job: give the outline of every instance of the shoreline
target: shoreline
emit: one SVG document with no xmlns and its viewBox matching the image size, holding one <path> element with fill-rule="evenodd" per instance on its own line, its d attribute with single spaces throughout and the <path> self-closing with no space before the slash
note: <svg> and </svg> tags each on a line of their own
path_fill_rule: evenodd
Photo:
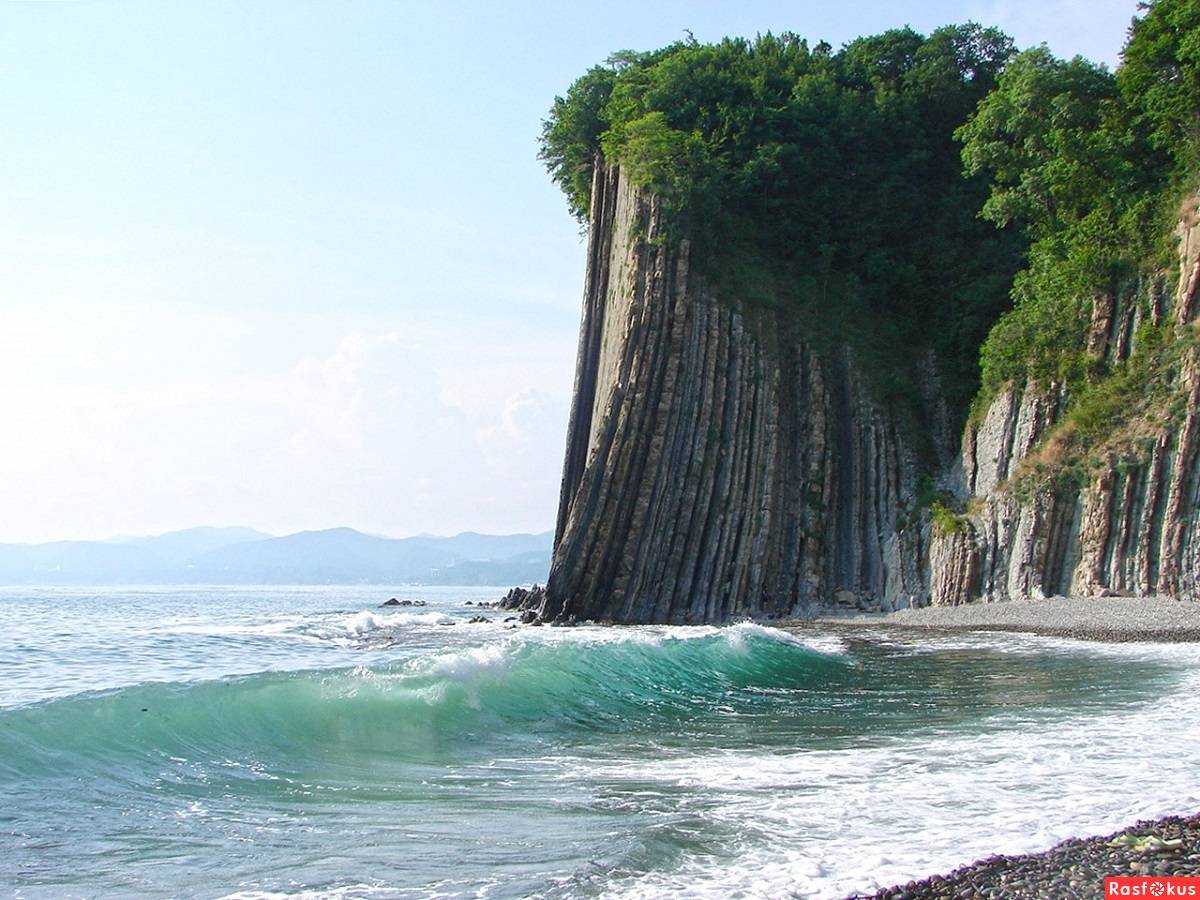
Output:
<svg viewBox="0 0 1200 900">
<path fill-rule="evenodd" d="M 984 857 L 949 871 L 870 892 L 853 893 L 847 900 L 955 900 L 962 897 L 1031 900 L 1050 897 L 1078 900 L 1103 896 L 1105 876 L 1200 876 L 1200 811 L 1141 821 L 1109 834 L 1069 838 L 1042 852 Z M 898 610 L 890 613 L 848 612 L 765 623 L 794 632 L 832 631 L 846 637 L 894 636 L 912 638 L 961 635 L 967 633 L 1002 633 L 1109 643 L 1173 643 L 1200 642 L 1200 601 L 1121 597 L 1089 598 L 1056 597 L 1044 600 L 1026 600 Z"/>
<path fill-rule="evenodd" d="M 969 632 L 1001 632 L 1105 642 L 1200 642 L 1200 601 L 1126 597 L 1080 598 L 1055 597 L 1048 599 L 969 604 L 957 606 L 910 608 L 887 613 L 854 612 L 843 614 L 819 614 L 813 617 L 771 621 L 762 623 L 789 630 L 831 629 L 853 633 L 860 630 L 883 629 L 936 635 Z"/>
<path fill-rule="evenodd" d="M 1200 812 L 1185 816 L 1169 816 L 1153 820 L 1145 820 L 1107 835 L 1068 839 L 1043 852 L 1010 856 L 998 855 L 981 859 L 942 875 L 936 875 L 881 889 L 873 893 L 855 893 L 847 900 L 948 900 L 961 897 L 998 898 L 1094 898 L 1104 896 L 1105 876 L 1200 876 Z"/>
</svg>

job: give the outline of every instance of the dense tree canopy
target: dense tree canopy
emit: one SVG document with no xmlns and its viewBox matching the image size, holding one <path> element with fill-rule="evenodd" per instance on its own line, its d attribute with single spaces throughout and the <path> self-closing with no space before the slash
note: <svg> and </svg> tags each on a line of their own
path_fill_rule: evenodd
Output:
<svg viewBox="0 0 1200 900">
<path fill-rule="evenodd" d="M 681 42 L 651 53 L 621 52 L 580 77 L 554 105 L 543 129 L 541 155 L 576 216 L 586 221 L 593 165 L 602 158 L 663 198 L 671 236 L 692 239 L 694 268 L 729 302 L 772 304 L 806 318 L 812 329 L 849 340 L 879 365 L 892 389 L 904 389 L 902 361 L 924 346 L 939 351 L 952 400 L 965 402 L 982 380 L 983 399 L 1007 381 L 1049 376 L 1084 385 L 1105 375 L 1084 353 L 1091 298 L 1170 256 L 1165 239 L 1183 191 L 1196 188 L 1200 156 L 1200 0 L 1152 0 L 1141 5 L 1116 74 L 1082 59 L 1060 60 L 1042 46 L 1018 54 L 1003 33 L 971 24 L 941 28 L 926 37 L 906 28 L 854 41 L 838 50 L 788 34 L 708 44 Z"/>
<path fill-rule="evenodd" d="M 1102 361 L 1086 357 L 1087 323 L 1094 295 L 1114 292 L 1136 272 L 1170 256 L 1166 243 L 1181 191 L 1194 186 L 1200 126 L 1200 0 L 1159 0 L 1142 6 L 1143 15 L 1133 25 L 1116 75 L 1078 58 L 1068 61 L 1056 59 L 1042 46 L 1013 57 L 967 124 L 959 131 L 967 173 L 986 175 L 992 186 L 982 214 L 1000 224 L 1016 223 L 1032 238 L 1028 266 L 1014 279 L 1014 306 L 994 327 L 981 352 L 984 397 L 1006 382 L 1029 377 L 1052 377 L 1078 385 L 1102 375 Z"/>
<path fill-rule="evenodd" d="M 943 28 L 926 37 L 906 28 L 855 41 L 838 50 L 788 34 L 708 44 L 681 42 L 650 54 L 621 53 L 583 75 L 553 107 L 542 134 L 542 157 L 578 218 L 587 218 L 592 167 L 597 156 L 623 167 L 627 177 L 663 196 L 672 234 L 692 239 L 694 266 L 732 302 L 764 302 L 795 309 L 819 325 L 858 323 L 852 336 L 875 360 L 891 351 L 911 358 L 915 346 L 941 345 L 963 399 L 974 390 L 975 353 L 988 327 L 1007 304 L 1008 287 L 1021 255 L 1019 235 L 1000 233 L 976 216 L 988 193 L 984 177 L 964 177 L 953 133 L 991 88 L 1012 52 L 1011 41 L 997 30 L 968 25 Z"/>
</svg>

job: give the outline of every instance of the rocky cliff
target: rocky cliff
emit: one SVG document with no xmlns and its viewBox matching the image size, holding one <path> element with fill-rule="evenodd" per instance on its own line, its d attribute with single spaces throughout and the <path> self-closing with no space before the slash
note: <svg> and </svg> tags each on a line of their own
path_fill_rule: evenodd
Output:
<svg viewBox="0 0 1200 900">
<path fill-rule="evenodd" d="M 1200 594 L 1200 476 L 1200 349 L 1196 345 L 1195 307 L 1200 275 L 1200 233 L 1193 202 L 1186 207 L 1178 229 L 1179 275 L 1175 284 L 1169 273 L 1142 274 L 1122 292 L 1093 298 L 1087 352 L 1107 366 L 1126 361 L 1134 353 L 1141 325 L 1149 323 L 1185 340 L 1178 358 L 1167 372 L 1153 372 L 1163 402 L 1151 403 L 1120 423 L 1092 454 L 1065 473 L 1062 457 L 1070 452 L 1071 423 L 1062 420 L 1069 396 L 1059 384 L 1032 382 L 1003 390 L 991 403 L 980 421 L 967 425 L 960 460 L 951 475 L 967 511 L 956 528 L 932 535 L 931 602 L 941 604 L 1043 597 L 1059 594 L 1194 597 Z"/>
<path fill-rule="evenodd" d="M 1070 593 L 1196 594 L 1200 544 L 1196 531 L 1200 361 L 1194 348 L 1181 361 L 1173 416 L 1145 423 L 1132 445 L 1113 449 L 1083 480 L 1047 476 L 1068 397 L 1058 385 L 1033 383 L 1006 389 L 966 431 L 957 454 L 931 360 L 921 357 L 919 426 L 926 439 L 919 455 L 895 412 L 876 403 L 849 343 L 813 340 L 794 316 L 710 291 L 695 274 L 688 242 L 667 240 L 657 197 L 631 187 L 619 169 L 597 165 L 593 181 L 585 297 L 552 571 L 540 612 L 542 620 L 696 623 L 747 615 L 772 616 L 831 606 L 882 608 Z M 1200 267 L 1200 231 L 1182 227 L 1179 289 L 1163 290 L 1160 279 L 1143 278 L 1126 293 L 1094 300 L 1089 352 L 1117 362 L 1130 354 L 1144 316 L 1190 329 Z M 923 474 L 933 474 L 949 505 L 939 518 L 922 509 Z"/>
<path fill-rule="evenodd" d="M 895 423 L 873 403 L 848 348 L 819 355 L 793 321 L 775 311 L 738 305 L 737 298 L 714 297 L 690 273 L 689 246 L 662 241 L 662 214 L 655 197 L 633 190 L 617 169 L 596 167 L 583 317 L 553 564 L 542 618 L 695 623 L 746 615 L 786 614 L 801 606 L 873 598 L 906 604 L 923 596 L 925 542 L 919 529 L 896 530 L 912 503 L 917 466 Z"/>
</svg>

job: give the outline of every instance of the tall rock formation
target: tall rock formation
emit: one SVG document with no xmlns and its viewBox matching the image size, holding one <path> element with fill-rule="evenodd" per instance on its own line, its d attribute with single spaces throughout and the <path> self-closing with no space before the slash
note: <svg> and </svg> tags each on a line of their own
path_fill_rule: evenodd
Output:
<svg viewBox="0 0 1200 900">
<path fill-rule="evenodd" d="M 1059 483 L 1023 493 L 1015 477 L 1032 454 L 1041 453 L 1068 400 L 1058 386 L 1031 384 L 1002 392 L 954 450 L 932 363 L 924 359 L 922 425 L 935 451 L 919 460 L 893 412 L 877 405 L 848 345 L 824 342 L 821 350 L 793 316 L 712 293 L 692 272 L 689 244 L 666 241 L 659 199 L 632 187 L 616 167 L 595 166 L 583 316 L 552 569 L 540 615 L 546 621 L 701 623 L 748 615 L 784 615 L 827 606 L 875 608 L 1107 591 L 1193 595 L 1198 590 L 1197 448 L 1200 443 L 1200 358 L 1195 351 L 1181 364 L 1184 410 L 1146 436 L 1145 462 L 1110 461 L 1085 488 Z M 1144 303 L 1134 293 L 1096 301 L 1089 350 L 1115 360 L 1128 356 Z M 1189 328 L 1200 269 L 1200 234 L 1194 225 L 1181 231 L 1182 280 L 1173 297 L 1155 296 L 1149 312 Z M 918 509 L 920 476 L 929 471 L 966 512 L 940 528 Z"/>
<path fill-rule="evenodd" d="M 923 594 L 923 538 L 918 529 L 896 530 L 911 504 L 916 463 L 893 421 L 873 404 L 851 354 L 846 348 L 821 356 L 789 318 L 772 310 L 739 306 L 736 298 L 715 298 L 689 272 L 689 246 L 662 241 L 662 212 L 656 198 L 633 189 L 618 169 L 597 166 L 594 180 L 584 308 L 553 564 L 542 616 L 551 620 L 699 623 L 743 615 L 785 614 L 807 605 L 885 597 L 906 605 Z"/>
</svg>

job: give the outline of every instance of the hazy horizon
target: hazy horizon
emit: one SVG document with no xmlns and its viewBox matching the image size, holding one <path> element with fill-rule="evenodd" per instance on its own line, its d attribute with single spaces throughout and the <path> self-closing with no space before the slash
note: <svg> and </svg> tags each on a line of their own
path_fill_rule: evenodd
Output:
<svg viewBox="0 0 1200 900">
<path fill-rule="evenodd" d="M 273 533 L 241 525 L 193 525 L 156 533 L 126 533 L 112 534 L 96 538 L 79 538 L 53 539 L 49 541 L 0 541 L 1 545 L 57 543 L 61 542 L 116 543 L 166 537 L 200 531 L 241 531 L 254 532 L 262 539 L 284 538 L 306 533 L 317 533 L 348 530 L 370 537 L 392 540 L 427 539 L 445 540 L 468 535 L 478 535 L 482 537 L 502 537 L 541 536 L 552 533 L 552 527 L 526 531 L 502 532 L 486 532 L 469 528 L 450 534 L 423 532 L 396 535 L 366 531 L 345 525 L 332 525 L 288 532 Z"/>
<path fill-rule="evenodd" d="M 1137 0 L 797 5 L 778 2 L 610 4 L 603 15 L 533 3 L 449 8 L 432 3 L 266 3 L 11 3 L 0 5 L 0 110 L 12 138 L 0 145 L 0 163 L 10 175 L 0 189 L 0 400 L 8 426 L 0 448 L 0 541 L 28 543 L 174 531 L 199 521 L 236 521 L 270 534 L 313 530 L 332 520 L 371 534 L 537 533 L 555 519 L 585 256 L 578 228 L 536 157 L 540 120 L 576 76 L 618 49 L 653 49 L 693 33 L 699 41 L 785 29 L 834 44 L 906 24 L 923 31 L 967 18 L 1002 27 L 1023 46 L 1046 42 L 1054 52 L 1114 63 Z"/>
</svg>

